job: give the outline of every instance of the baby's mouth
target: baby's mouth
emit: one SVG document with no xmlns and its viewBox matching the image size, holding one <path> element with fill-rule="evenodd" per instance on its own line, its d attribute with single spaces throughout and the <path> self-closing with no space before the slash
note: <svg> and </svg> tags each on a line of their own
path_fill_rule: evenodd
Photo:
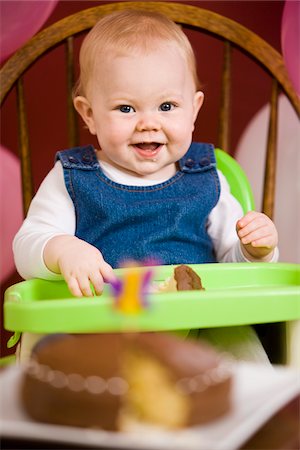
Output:
<svg viewBox="0 0 300 450">
<path fill-rule="evenodd" d="M 163 144 L 155 142 L 141 142 L 133 145 L 134 148 L 139 155 L 145 158 L 151 158 L 149 159 L 156 157 L 160 150 Z"/>
</svg>

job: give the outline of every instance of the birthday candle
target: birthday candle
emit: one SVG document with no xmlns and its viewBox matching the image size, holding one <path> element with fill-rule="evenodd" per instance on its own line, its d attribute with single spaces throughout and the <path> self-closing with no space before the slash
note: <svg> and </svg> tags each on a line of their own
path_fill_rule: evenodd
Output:
<svg viewBox="0 0 300 450">
<path fill-rule="evenodd" d="M 147 296 L 153 273 L 153 269 L 145 269 L 144 271 L 136 267 L 130 267 L 123 273 L 123 279 L 119 279 L 115 282 L 111 283 L 113 296 L 115 301 L 115 307 L 120 311 L 126 314 L 135 314 L 140 312 L 148 306 Z"/>
</svg>

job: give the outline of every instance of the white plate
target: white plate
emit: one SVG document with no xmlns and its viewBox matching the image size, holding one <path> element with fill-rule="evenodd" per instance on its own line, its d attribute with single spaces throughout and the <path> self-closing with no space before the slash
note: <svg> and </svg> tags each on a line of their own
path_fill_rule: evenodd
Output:
<svg viewBox="0 0 300 450">
<path fill-rule="evenodd" d="M 29 419 L 22 409 L 19 399 L 19 389 L 22 372 L 18 367 L 12 367 L 0 373 L 1 391 L 0 433 L 2 437 L 47 441 L 96 447 L 127 449 L 168 450 L 236 450 L 277 411 L 300 391 L 300 374 L 297 370 L 279 366 L 275 367 L 246 363 L 237 363 L 234 370 L 233 410 L 222 418 L 208 425 L 189 428 L 179 432 L 169 432 L 161 431 L 156 428 L 142 428 L 129 434 L 109 432 L 71 427 L 57 426 L 37 423 Z"/>
</svg>

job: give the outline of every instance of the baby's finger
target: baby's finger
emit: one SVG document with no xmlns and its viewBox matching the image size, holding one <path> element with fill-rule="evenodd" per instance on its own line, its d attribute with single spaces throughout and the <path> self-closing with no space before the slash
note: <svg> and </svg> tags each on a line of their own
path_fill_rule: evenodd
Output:
<svg viewBox="0 0 300 450">
<path fill-rule="evenodd" d="M 96 295 L 101 295 L 102 291 L 103 291 L 104 281 L 102 276 L 100 272 L 98 270 L 90 275 L 90 280 L 94 288 Z"/>
<path fill-rule="evenodd" d="M 78 283 L 80 291 L 81 291 L 82 295 L 88 297 L 92 297 L 93 295 L 92 289 L 91 288 L 91 284 L 89 279 L 88 276 L 85 276 L 81 275 L 81 276 L 77 278 Z"/>
<path fill-rule="evenodd" d="M 73 295 L 76 297 L 82 297 L 82 295 L 83 295 L 78 283 L 77 279 L 74 277 L 70 277 L 67 279 L 66 277 L 66 282 L 71 293 Z"/>
<path fill-rule="evenodd" d="M 100 271 L 104 281 L 108 282 L 116 280 L 116 276 L 113 269 L 107 262 L 103 261 L 103 263 L 101 266 Z"/>
<path fill-rule="evenodd" d="M 241 239 L 242 244 L 246 245 L 251 243 L 252 247 L 264 247 L 269 248 L 274 247 L 274 243 L 273 240 L 272 235 L 268 234 L 261 234 L 257 232 L 250 234 Z"/>
<path fill-rule="evenodd" d="M 237 222 L 237 230 L 238 230 L 244 227 L 249 223 L 254 220 L 257 216 L 257 212 L 255 211 L 251 211 L 247 212 L 245 216 L 244 216 L 240 219 Z"/>
<path fill-rule="evenodd" d="M 241 241 L 244 244 L 254 243 L 253 242 L 263 238 L 268 237 L 269 241 L 271 238 L 271 234 L 270 236 L 269 228 L 266 226 L 263 226 L 257 229 L 256 229 L 241 237 L 240 235 Z"/>
<path fill-rule="evenodd" d="M 268 235 L 270 236 L 264 236 L 260 238 L 251 241 L 251 243 L 252 247 L 256 247 L 257 248 L 261 247 L 268 248 L 274 248 L 274 244 L 272 241 L 272 236 Z"/>
<path fill-rule="evenodd" d="M 258 217 L 253 218 L 253 220 L 248 223 L 243 227 L 239 229 L 238 230 L 238 236 L 241 238 L 248 235 L 256 230 L 258 230 L 266 226 L 266 221 L 265 223 L 264 217 L 260 216 L 256 216 Z"/>
</svg>

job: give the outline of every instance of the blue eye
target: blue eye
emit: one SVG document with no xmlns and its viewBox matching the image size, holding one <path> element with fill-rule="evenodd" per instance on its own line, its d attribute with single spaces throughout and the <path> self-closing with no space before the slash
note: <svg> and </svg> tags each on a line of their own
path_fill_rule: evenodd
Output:
<svg viewBox="0 0 300 450">
<path fill-rule="evenodd" d="M 123 113 L 129 113 L 134 112 L 134 108 L 128 105 L 121 105 L 119 108 L 119 110 Z"/>
<path fill-rule="evenodd" d="M 162 111 L 170 111 L 174 108 L 174 104 L 173 104 L 170 102 L 165 102 L 161 104 L 159 108 Z"/>
</svg>

